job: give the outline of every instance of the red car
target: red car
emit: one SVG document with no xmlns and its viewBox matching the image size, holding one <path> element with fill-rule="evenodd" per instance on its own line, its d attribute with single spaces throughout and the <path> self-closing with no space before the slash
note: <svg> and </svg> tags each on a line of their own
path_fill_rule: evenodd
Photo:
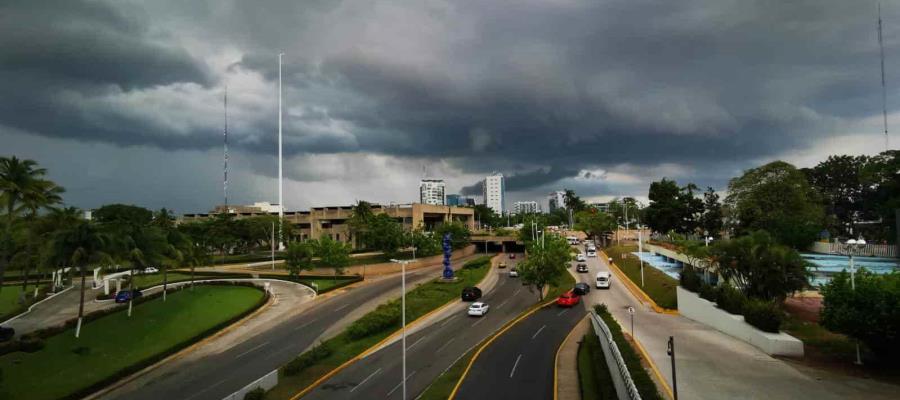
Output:
<svg viewBox="0 0 900 400">
<path fill-rule="evenodd" d="M 572 290 L 571 290 L 558 297 L 557 302 L 557 306 L 567 307 L 571 307 L 576 305 L 580 303 L 581 296 L 577 294 Z"/>
</svg>

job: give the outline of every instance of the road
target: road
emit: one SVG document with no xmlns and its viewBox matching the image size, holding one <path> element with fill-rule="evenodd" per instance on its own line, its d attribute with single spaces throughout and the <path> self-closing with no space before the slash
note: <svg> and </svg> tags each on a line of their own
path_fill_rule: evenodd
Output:
<svg viewBox="0 0 900 400">
<path fill-rule="evenodd" d="M 484 349 L 472 366 L 456 395 L 456 399 L 553 399 L 553 378 L 556 352 L 569 333 L 585 315 L 583 307 L 561 308 L 554 305 L 544 307 L 517 323 Z"/>
<path fill-rule="evenodd" d="M 428 326 L 407 337 L 407 398 L 413 399 L 426 389 L 438 376 L 472 348 L 537 301 L 537 295 L 521 284 L 519 278 L 509 278 L 507 272 L 521 257 L 514 260 L 506 260 L 509 268 L 497 270 L 498 280 L 493 289 L 480 299 L 492 307 L 485 317 L 470 317 L 465 314 L 469 302 L 460 303 L 447 317 L 436 320 Z M 402 344 L 398 341 L 355 363 L 330 379 L 305 396 L 304 399 L 402 399 Z"/>
<path fill-rule="evenodd" d="M 592 289 L 584 306 L 589 308 L 598 303 L 605 303 L 624 331 L 630 331 L 630 317 L 627 311 L 628 306 L 635 306 L 634 335 L 646 350 L 671 388 L 671 363 L 666 351 L 666 344 L 670 335 L 675 337 L 679 397 L 693 399 L 796 399 L 801 398 L 822 400 L 856 398 L 897 399 L 898 387 L 869 379 L 855 378 L 847 376 L 826 378 L 826 374 L 799 370 L 786 361 L 769 356 L 751 345 L 682 316 L 659 314 L 637 301 L 614 273 L 610 290 Z M 592 285 L 597 271 L 610 271 L 606 259 L 588 258 L 589 273 L 579 274 L 578 280 Z"/>
<path fill-rule="evenodd" d="M 382 302 L 400 295 L 400 280 L 398 274 L 353 287 L 338 295 L 315 300 L 307 310 L 279 322 L 237 345 L 197 359 L 177 360 L 100 397 L 105 399 L 150 400 L 155 399 L 220 400 L 273 370 L 284 365 L 309 347 L 324 334 L 337 331 L 333 328 L 349 323 L 366 309 L 373 308 Z M 438 265 L 407 273 L 407 290 L 411 290 L 417 284 L 438 276 L 442 267 Z M 454 260 L 454 267 L 461 266 L 466 259 Z"/>
</svg>

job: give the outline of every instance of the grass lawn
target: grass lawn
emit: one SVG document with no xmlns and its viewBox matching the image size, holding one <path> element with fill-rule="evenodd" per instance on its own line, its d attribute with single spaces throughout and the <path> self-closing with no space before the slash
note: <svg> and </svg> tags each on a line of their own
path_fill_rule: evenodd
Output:
<svg viewBox="0 0 900 400">
<path fill-rule="evenodd" d="M 19 304 L 19 297 L 22 291 L 21 284 L 16 284 L 14 285 L 4 285 L 0 291 L 0 321 L 2 321 L 4 316 L 12 316 L 15 314 L 25 311 L 30 304 L 32 304 L 32 295 L 34 291 L 34 285 L 29 285 L 26 290 L 27 296 L 27 300 L 25 304 Z"/>
<path fill-rule="evenodd" d="M 644 269 L 644 274 L 645 286 L 641 289 L 661 307 L 671 309 L 677 309 L 676 287 L 678 286 L 678 281 L 653 267 L 645 264 Z M 637 246 L 613 246 L 604 249 L 607 255 L 612 258 L 614 262 L 628 277 L 636 286 L 640 287 L 641 280 L 640 263 L 639 258 L 629 253 L 637 251 Z M 626 258 L 622 259 L 622 254 L 626 254 Z"/>
<path fill-rule="evenodd" d="M 242 286 L 198 286 L 192 291 L 185 290 L 171 293 L 166 302 L 157 298 L 137 306 L 131 319 L 122 310 L 83 325 L 80 339 L 75 339 L 72 328 L 46 339 L 46 347 L 34 353 L 17 352 L 0 356 L 0 368 L 3 372 L 3 379 L 0 383 L 0 397 L 22 399 L 55 399 L 75 393 L 112 376 L 123 369 L 165 352 L 254 307 L 264 295 L 260 289 Z"/>
<path fill-rule="evenodd" d="M 349 332 L 349 328 L 335 337 L 326 341 L 322 345 L 330 350 L 327 354 L 311 363 L 296 374 L 288 376 L 282 372 L 277 386 L 266 394 L 266 399 L 288 399 L 311 384 L 317 379 L 376 344 L 400 328 L 399 319 L 396 324 L 358 339 L 353 339 Z M 455 271 L 459 281 L 452 283 L 442 283 L 431 281 L 420 285 L 406 295 L 407 321 L 412 321 L 433 310 L 459 297 L 462 287 L 475 285 L 483 279 L 490 267 L 488 263 L 476 268 L 465 268 Z M 373 315 L 400 314 L 400 300 L 396 299 L 380 306 L 359 320 L 372 319 Z"/>
<path fill-rule="evenodd" d="M 578 347 L 577 361 L 581 398 L 584 400 L 612 400 L 618 398 L 606 359 L 598 337 L 592 330 L 584 336 Z"/>
</svg>

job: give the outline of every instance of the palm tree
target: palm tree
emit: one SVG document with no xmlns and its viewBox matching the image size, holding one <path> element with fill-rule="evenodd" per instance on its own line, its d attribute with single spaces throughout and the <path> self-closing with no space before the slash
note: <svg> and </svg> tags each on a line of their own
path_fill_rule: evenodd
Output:
<svg viewBox="0 0 900 400">
<path fill-rule="evenodd" d="M 111 261 L 108 251 L 111 244 L 111 238 L 97 225 L 88 221 L 79 221 L 72 226 L 57 232 L 54 236 L 51 253 L 53 258 L 59 261 L 70 263 L 79 269 L 81 276 L 80 298 L 77 324 L 75 334 L 75 338 L 79 337 L 81 328 L 84 310 L 85 270 L 90 264 Z"/>
<path fill-rule="evenodd" d="M 0 202 L 6 207 L 6 224 L 3 237 L 0 241 L 0 289 L 1 291 L 5 271 L 13 256 L 12 245 L 12 232 L 13 224 L 20 211 L 21 204 L 26 196 L 35 191 L 37 186 L 42 186 L 42 182 L 49 182 L 41 179 L 46 173 L 46 169 L 37 167 L 37 162 L 30 160 L 23 160 L 13 156 L 8 158 L 0 156 Z"/>
<path fill-rule="evenodd" d="M 37 263 L 38 258 L 35 253 L 35 244 L 39 241 L 38 235 L 34 234 L 34 226 L 40 209 L 54 209 L 56 205 L 62 203 L 62 199 L 61 194 L 65 192 L 65 189 L 48 180 L 36 180 L 32 186 L 31 190 L 25 191 L 22 195 L 20 208 L 26 211 L 24 220 L 30 222 L 28 229 L 29 233 L 26 245 L 25 257 L 26 261 L 23 266 L 24 277 L 22 285 L 22 291 L 20 297 L 20 303 L 24 303 L 31 266 Z"/>
</svg>

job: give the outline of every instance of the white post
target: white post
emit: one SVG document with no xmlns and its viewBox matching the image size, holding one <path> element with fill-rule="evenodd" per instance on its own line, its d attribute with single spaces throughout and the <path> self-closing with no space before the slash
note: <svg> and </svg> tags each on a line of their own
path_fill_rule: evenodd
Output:
<svg viewBox="0 0 900 400">
<path fill-rule="evenodd" d="M 116 278 L 116 294 L 121 291 L 121 280 L 118 278 Z"/>
<path fill-rule="evenodd" d="M 284 209 L 283 192 L 283 174 L 282 151 L 282 60 L 284 53 L 278 53 L 278 80 L 279 84 L 278 91 L 278 103 L 279 107 L 278 112 L 278 183 L 279 205 L 279 249 L 284 249 L 283 236 L 283 213 Z"/>
<path fill-rule="evenodd" d="M 106 279 L 104 281 L 104 295 L 109 295 L 109 281 L 110 280 Z"/>
<path fill-rule="evenodd" d="M 82 324 L 82 317 L 79 317 L 77 321 L 77 324 L 75 333 L 75 337 L 78 338 L 79 338 L 81 326 Z"/>
</svg>

